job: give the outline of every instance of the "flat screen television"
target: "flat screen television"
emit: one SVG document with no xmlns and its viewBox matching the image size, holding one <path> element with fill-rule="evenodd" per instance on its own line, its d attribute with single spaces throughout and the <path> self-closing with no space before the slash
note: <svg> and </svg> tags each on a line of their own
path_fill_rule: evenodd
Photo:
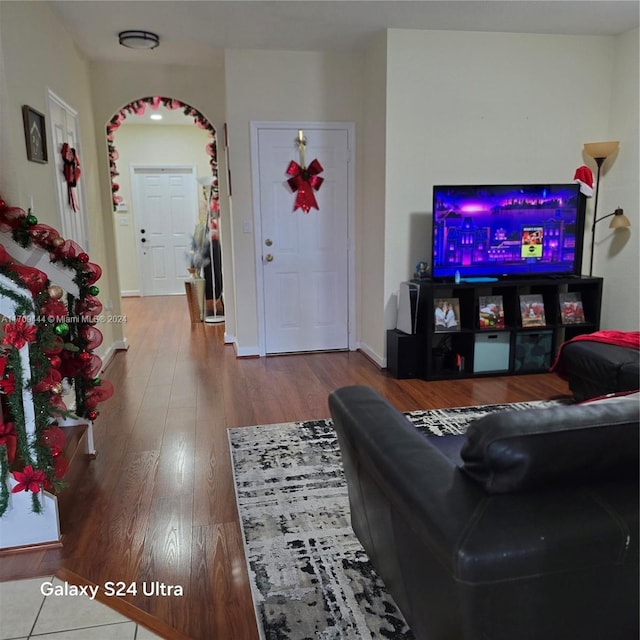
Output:
<svg viewBox="0 0 640 640">
<path fill-rule="evenodd" d="M 577 182 L 567 184 L 434 186 L 433 195 L 432 278 L 437 279 L 454 278 L 457 271 L 462 279 L 466 277 L 518 277 L 564 275 L 579 275 L 581 270 L 585 209 L 585 197 L 581 195 Z"/>
</svg>

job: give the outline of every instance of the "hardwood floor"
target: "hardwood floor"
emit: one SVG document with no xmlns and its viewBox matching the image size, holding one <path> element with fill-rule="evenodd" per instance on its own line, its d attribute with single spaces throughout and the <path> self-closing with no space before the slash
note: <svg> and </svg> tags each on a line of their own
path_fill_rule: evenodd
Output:
<svg viewBox="0 0 640 640">
<path fill-rule="evenodd" d="M 328 417 L 327 396 L 332 389 L 353 383 L 373 386 L 402 410 L 545 399 L 569 394 L 566 384 L 551 374 L 439 382 L 393 379 L 358 352 L 313 354 L 237 360 L 233 347 L 223 344 L 223 325 L 190 324 L 185 297 L 127 298 L 122 303 L 130 349 L 117 354 L 103 375 L 115 385 L 115 396 L 102 405 L 94 429 L 98 457 L 87 464 L 85 481 L 75 495 L 73 508 L 63 522 L 64 543 L 61 549 L 17 554 L 0 560 L 0 580 L 49 575 L 58 571 L 72 572 L 101 587 L 108 581 L 138 585 L 138 594 L 124 596 L 129 617 L 134 606 L 177 631 L 173 636 L 204 640 L 254 640 L 258 638 L 237 515 L 226 428 Z M 156 581 L 183 587 L 183 596 L 145 596 L 141 586 Z"/>
</svg>

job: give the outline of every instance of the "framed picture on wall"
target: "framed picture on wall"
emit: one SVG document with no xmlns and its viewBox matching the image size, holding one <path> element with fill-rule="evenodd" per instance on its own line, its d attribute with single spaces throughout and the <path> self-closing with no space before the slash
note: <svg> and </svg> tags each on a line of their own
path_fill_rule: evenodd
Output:
<svg viewBox="0 0 640 640">
<path fill-rule="evenodd" d="M 28 160 L 34 162 L 45 164 L 48 160 L 46 136 L 45 119 L 44 115 L 26 104 L 22 108 L 26 147 Z"/>
</svg>

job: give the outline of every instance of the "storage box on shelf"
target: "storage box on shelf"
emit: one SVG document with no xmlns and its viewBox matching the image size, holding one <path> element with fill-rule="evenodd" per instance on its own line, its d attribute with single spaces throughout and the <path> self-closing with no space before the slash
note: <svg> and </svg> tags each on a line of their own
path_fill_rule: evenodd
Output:
<svg viewBox="0 0 640 640">
<path fill-rule="evenodd" d="M 581 334 L 599 330 L 603 280 L 597 277 L 548 277 L 542 278 L 501 280 L 490 283 L 466 283 L 419 281 L 419 290 L 417 334 L 422 345 L 421 366 L 417 368 L 425 379 L 442 379 L 472 376 L 542 372 L 548 369 L 561 342 Z M 577 293 L 585 320 L 569 324 L 561 312 L 560 294 Z M 493 326 L 485 318 L 481 321 L 481 301 L 498 298 L 502 305 L 502 319 Z M 533 318 L 539 309 L 532 311 L 532 319 L 522 317 L 521 296 L 536 296 L 535 300 L 541 300 L 544 307 L 544 320 Z M 445 308 L 458 308 L 454 325 L 437 325 L 436 310 L 442 301 Z"/>
</svg>

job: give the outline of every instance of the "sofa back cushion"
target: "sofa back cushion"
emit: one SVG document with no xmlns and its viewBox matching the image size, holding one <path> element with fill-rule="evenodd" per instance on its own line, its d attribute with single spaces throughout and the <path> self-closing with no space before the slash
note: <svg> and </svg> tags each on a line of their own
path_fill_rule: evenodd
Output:
<svg viewBox="0 0 640 640">
<path fill-rule="evenodd" d="M 602 402 L 527 410 L 507 411 L 488 415 L 471 423 L 460 453 L 463 472 L 480 484 L 489 493 L 505 493 L 531 489 L 596 482 L 605 480 L 618 481 L 638 479 L 640 404 L 636 397 L 624 397 Z"/>
</svg>

